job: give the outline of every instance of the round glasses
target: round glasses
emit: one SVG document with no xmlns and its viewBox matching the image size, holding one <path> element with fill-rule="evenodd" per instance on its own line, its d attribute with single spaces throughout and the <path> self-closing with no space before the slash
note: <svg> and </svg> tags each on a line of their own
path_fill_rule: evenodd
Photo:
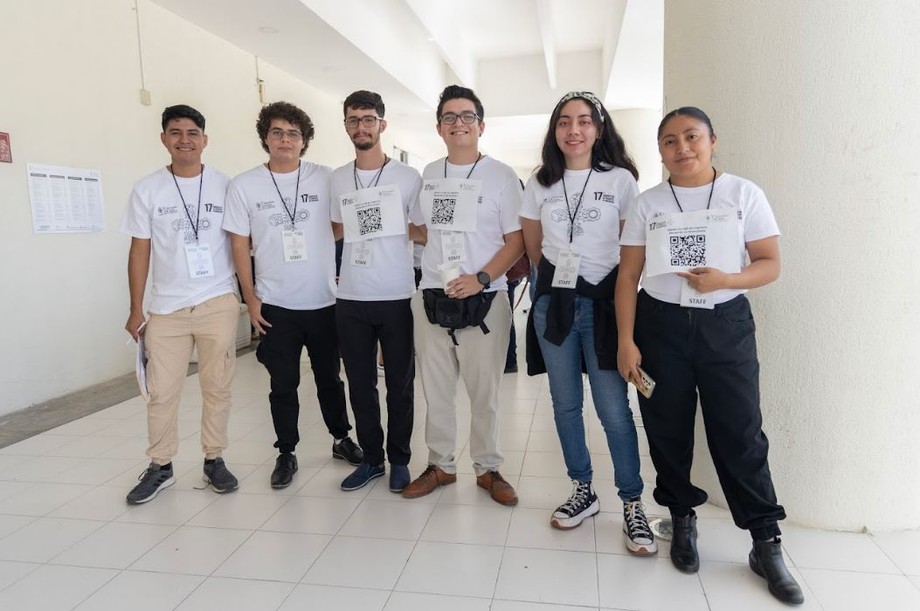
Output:
<svg viewBox="0 0 920 611">
<path fill-rule="evenodd" d="M 278 128 L 273 128 L 268 131 L 268 138 L 275 140 L 282 140 L 286 135 L 290 141 L 296 141 L 302 139 L 302 133 L 298 130 L 285 130 Z"/>
</svg>

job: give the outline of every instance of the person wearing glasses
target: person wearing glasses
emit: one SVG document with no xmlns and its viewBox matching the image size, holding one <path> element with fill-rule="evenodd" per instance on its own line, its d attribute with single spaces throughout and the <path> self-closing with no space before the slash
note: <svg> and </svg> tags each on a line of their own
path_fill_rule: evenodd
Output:
<svg viewBox="0 0 920 611">
<path fill-rule="evenodd" d="M 199 351 L 199 381 L 202 397 L 200 441 L 204 457 L 204 478 L 218 494 L 237 490 L 238 482 L 220 456 L 228 444 L 227 428 L 231 405 L 231 385 L 235 370 L 236 330 L 240 312 L 227 233 L 220 229 L 229 177 L 209 166 L 203 166 L 201 159 L 208 142 L 203 114 L 188 105 L 166 107 L 162 114 L 160 139 L 172 162 L 134 185 L 120 231 L 131 236 L 128 266 L 130 313 L 124 329 L 135 339 L 146 343 L 148 404 L 147 409 L 149 465 L 125 499 L 129 505 L 149 502 L 162 490 L 175 483 L 172 459 L 178 450 L 178 410 L 193 346 Z M 146 322 L 144 314 L 144 295 L 149 272 L 153 276 Z"/>
<path fill-rule="evenodd" d="M 339 346 L 349 383 L 349 394 L 359 443 L 364 453 L 364 460 L 340 485 L 344 491 L 358 490 L 384 473 L 384 439 L 377 388 L 377 351 L 378 341 L 386 365 L 384 371 L 387 413 L 386 456 L 390 464 L 389 491 L 399 494 L 409 483 L 410 438 L 413 426 L 415 369 L 410 299 L 415 290 L 408 215 L 421 187 L 421 178 L 418 171 L 384 154 L 381 137 L 387 126 L 384 102 L 379 94 L 361 89 L 347 96 L 343 105 L 345 131 L 354 145 L 355 159 L 335 170 L 332 175 L 331 217 L 345 237 L 336 305 L 336 318 Z"/>
<path fill-rule="evenodd" d="M 804 593 L 784 563 L 778 522 L 786 517 L 784 509 L 778 502 L 768 463 L 768 440 L 762 429 L 755 327 L 746 291 L 774 282 L 780 274 L 779 228 L 764 192 L 751 181 L 713 168 L 712 159 L 717 140 L 710 118 L 697 107 L 681 107 L 665 115 L 658 128 L 658 148 L 669 179 L 642 193 L 629 211 L 622 237 L 621 270 L 615 289 L 618 330 L 618 369 L 625 378 L 638 377 L 640 365 L 656 383 L 653 394 L 638 397 L 652 457 L 657 473 L 655 500 L 670 510 L 674 527 L 670 551 L 671 563 L 681 572 L 696 573 L 701 563 L 697 549 L 697 518 L 693 508 L 706 502 L 707 493 L 691 483 L 695 418 L 699 399 L 709 450 L 735 526 L 749 531 L 753 544 L 747 560 L 752 571 L 766 580 L 770 594 L 785 603 L 803 604 Z M 637 293 L 640 277 L 643 288 Z"/>
<path fill-rule="evenodd" d="M 447 146 L 447 156 L 428 165 L 423 172 L 424 185 L 410 219 L 418 227 L 424 226 L 428 237 L 422 256 L 421 290 L 411 299 L 421 380 L 427 404 L 426 442 L 429 449 L 428 468 L 402 492 L 406 498 L 417 498 L 456 481 L 457 461 L 456 388 L 462 377 L 470 400 L 471 419 L 469 449 L 478 486 L 488 491 L 494 501 L 504 505 L 514 505 L 519 501 L 513 487 L 499 472 L 504 459 L 499 447 L 499 385 L 504 369 L 511 323 L 511 309 L 506 293 L 506 272 L 523 253 L 519 216 L 522 188 L 513 168 L 479 152 L 479 139 L 485 128 L 483 104 L 471 89 L 453 85 L 442 91 L 436 113 L 436 130 Z"/>
<path fill-rule="evenodd" d="M 594 407 L 603 429 L 614 468 L 614 481 L 623 505 L 624 544 L 631 554 L 652 555 L 658 548 L 644 513 L 637 432 L 627 398 L 627 385 L 616 369 L 616 329 L 613 296 L 619 261 L 619 237 L 629 202 L 638 195 L 637 170 L 606 108 L 592 92 L 572 91 L 561 98 L 553 110 L 542 149 L 542 164 L 525 188 L 521 222 L 529 258 L 539 266 L 536 295 L 529 322 L 528 374 L 548 373 L 554 418 L 572 490 L 570 497 L 551 514 L 550 525 L 560 529 L 572 529 L 601 510 L 594 487 L 592 463 L 585 439 L 583 365 L 588 376 Z"/>
<path fill-rule="evenodd" d="M 255 124 L 262 147 L 269 155 L 269 161 L 235 177 L 228 188 L 224 227 L 230 234 L 235 266 L 252 324 L 262 338 L 255 354 L 271 375 L 269 400 L 279 453 L 270 480 L 272 488 L 289 487 L 298 468 L 295 450 L 298 440 L 300 361 L 304 346 L 308 351 L 321 413 L 328 432 L 333 436 L 332 456 L 355 465 L 362 464 L 363 452 L 348 436 L 349 424 L 339 360 L 335 321 L 335 286 L 334 235 L 329 213 L 329 188 L 330 168 L 301 160 L 315 132 L 311 118 L 295 105 L 279 101 L 263 107 Z M 250 247 L 255 263 L 254 275 L 250 262 Z"/>
</svg>

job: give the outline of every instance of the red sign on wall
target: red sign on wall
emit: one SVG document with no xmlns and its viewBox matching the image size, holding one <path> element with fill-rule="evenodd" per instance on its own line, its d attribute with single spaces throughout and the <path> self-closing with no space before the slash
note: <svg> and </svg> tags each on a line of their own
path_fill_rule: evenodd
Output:
<svg viewBox="0 0 920 611">
<path fill-rule="evenodd" d="M 0 132 L 0 162 L 11 163 L 12 161 L 12 155 L 11 151 L 10 138 L 8 133 Z"/>
</svg>

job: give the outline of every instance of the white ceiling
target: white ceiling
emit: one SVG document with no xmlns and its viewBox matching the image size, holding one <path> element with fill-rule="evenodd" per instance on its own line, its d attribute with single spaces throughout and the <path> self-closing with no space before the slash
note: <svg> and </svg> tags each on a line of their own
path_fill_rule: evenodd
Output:
<svg viewBox="0 0 920 611">
<path fill-rule="evenodd" d="M 660 109 L 662 96 L 663 0 L 151 0 L 166 9 L 339 100 L 358 88 L 379 91 L 387 105 L 389 122 L 430 149 L 441 150 L 433 126 L 438 94 L 446 84 L 458 83 L 475 88 L 486 109 L 487 126 L 482 149 L 516 167 L 533 166 L 554 101 L 570 89 L 588 89 L 600 95 L 611 110 L 627 108 Z"/>
</svg>

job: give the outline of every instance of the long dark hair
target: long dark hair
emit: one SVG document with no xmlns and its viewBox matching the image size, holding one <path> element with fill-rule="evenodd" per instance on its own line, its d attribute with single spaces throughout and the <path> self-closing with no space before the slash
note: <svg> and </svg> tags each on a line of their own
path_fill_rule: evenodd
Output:
<svg viewBox="0 0 920 611">
<path fill-rule="evenodd" d="M 596 96 L 588 92 L 573 92 L 563 97 L 557 104 L 551 115 L 542 150 L 542 164 L 536 174 L 537 181 L 544 187 L 548 187 L 562 179 L 566 168 L 564 156 L 556 141 L 555 129 L 564 105 L 573 99 L 580 99 L 586 102 L 591 110 L 591 117 L 600 134 L 592 149 L 591 158 L 591 167 L 596 171 L 603 172 L 619 166 L 627 170 L 638 180 L 639 174 L 634 162 L 627 152 L 622 138 L 617 131 L 607 110 Z"/>
</svg>

